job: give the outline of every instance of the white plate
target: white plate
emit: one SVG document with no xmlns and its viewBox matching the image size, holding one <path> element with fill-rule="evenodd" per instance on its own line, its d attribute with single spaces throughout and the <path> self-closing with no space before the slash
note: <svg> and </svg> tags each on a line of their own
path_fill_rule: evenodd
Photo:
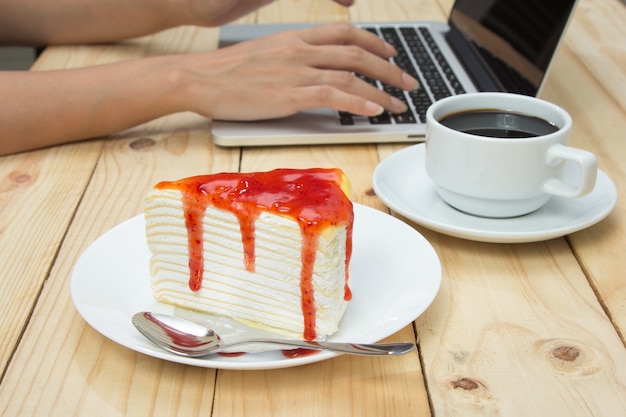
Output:
<svg viewBox="0 0 626 417">
<path fill-rule="evenodd" d="M 599 169 L 596 185 L 591 193 L 581 198 L 573 199 L 554 197 L 544 206 L 535 212 L 520 217 L 504 219 L 493 219 L 474 216 L 463 213 L 446 204 L 438 195 L 424 168 L 425 144 L 418 144 L 394 153 L 382 161 L 375 170 L 373 177 L 373 186 L 376 193 L 388 207 L 405 217 L 433 230 L 456 237 L 485 242 L 512 243 L 540 241 L 555 238 L 581 230 L 594 224 L 605 218 L 613 209 L 617 200 L 617 190 L 610 178 Z M 575 181 L 576 174 L 575 168 L 567 167 L 562 176 L 565 181 Z"/>
<path fill-rule="evenodd" d="M 229 369 L 266 369 L 296 366 L 328 359 L 338 354 L 327 352 L 321 352 L 306 356 L 287 358 L 279 351 L 251 353 L 235 357 L 216 355 L 201 359 L 181 357 L 160 349 L 144 338 L 131 324 L 131 315 L 140 311 L 180 314 L 180 310 L 154 299 L 151 292 L 148 265 L 150 254 L 145 241 L 144 218 L 140 215 L 121 224 L 102 235 L 87 248 L 76 263 L 71 280 L 71 294 L 78 312 L 94 329 L 115 342 L 141 353 L 179 363 L 205 367 Z M 437 254 L 427 240 L 413 228 L 387 214 L 365 206 L 354 204 L 355 218 L 353 237 L 353 255 L 350 268 L 350 281 L 353 297 L 340 324 L 340 330 L 327 340 L 369 343 L 378 341 L 400 330 L 417 318 L 432 302 L 439 289 L 441 280 L 441 267 Z M 229 326 L 241 336 L 241 325 L 230 321 Z"/>
</svg>

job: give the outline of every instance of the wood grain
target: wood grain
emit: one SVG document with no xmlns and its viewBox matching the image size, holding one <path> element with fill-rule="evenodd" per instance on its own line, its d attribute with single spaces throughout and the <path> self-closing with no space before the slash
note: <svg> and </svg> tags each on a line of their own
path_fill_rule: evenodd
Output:
<svg viewBox="0 0 626 417">
<path fill-rule="evenodd" d="M 428 401 L 423 383 L 417 350 L 409 354 L 394 358 L 343 356 L 330 360 L 295 368 L 259 372 L 229 371 L 218 373 L 214 415 L 221 416 L 319 416 L 382 416 L 428 415 Z M 414 340 L 413 329 L 408 327 L 387 340 Z"/>
<path fill-rule="evenodd" d="M 84 415 L 87 409 L 90 415 L 143 415 L 156 411 L 167 413 L 167 409 L 157 405 L 164 400 L 159 394 L 166 389 L 166 395 L 180 394 L 176 404 L 167 403 L 186 412 L 196 410 L 208 399 L 208 410 L 213 393 L 214 372 L 170 364 L 144 357 L 111 342 L 95 332 L 78 315 L 70 300 L 69 283 L 73 266 L 84 249 L 101 234 L 122 221 L 142 212 L 144 196 L 153 184 L 166 178 L 174 179 L 206 172 L 238 170 L 239 149 L 225 150 L 212 147 L 205 121 L 194 115 L 177 115 L 156 121 L 122 137 L 107 142 L 57 259 L 22 342 L 6 375 L 0 395 L 0 404 L 10 400 L 15 406 L 29 405 L 35 415 Z M 6 415 L 18 415 L 23 411 L 9 407 Z M 38 387 L 43 385 L 46 389 L 41 391 Z"/>
<path fill-rule="evenodd" d="M 388 211 L 372 191 L 371 174 L 379 161 L 408 145 L 354 145 L 229 149 L 213 146 L 207 120 L 189 113 L 168 116 L 111 137 L 0 158 L 0 364 L 0 415 L 7 416 L 318 416 L 577 416 L 612 417 L 626 414 L 626 353 L 624 337 L 626 322 L 626 282 L 623 278 L 626 231 L 624 202 L 626 154 L 624 104 L 624 5 L 614 0 L 582 0 L 541 96 L 562 106 L 574 116 L 573 144 L 596 152 L 602 169 L 615 181 L 620 197 L 615 211 L 598 225 L 564 238 L 543 242 L 511 245 L 480 243 L 444 236 L 401 218 L 422 233 L 436 249 L 443 265 L 443 287 L 432 305 L 414 324 L 391 336 L 388 340 L 414 340 L 419 334 L 419 351 L 397 358 L 342 357 L 297 368 L 251 372 L 215 370 L 179 365 L 141 355 L 104 338 L 83 321 L 72 304 L 69 287 L 73 265 L 92 241 L 115 225 L 142 212 L 143 196 L 156 181 L 212 172 L 265 170 L 280 167 L 338 166 L 346 172 L 353 183 L 353 201 Z M 453 0 L 360 1 L 347 12 L 330 1 L 282 0 L 246 18 L 244 22 L 443 19 Z M 216 44 L 217 30 L 184 27 L 114 45 L 57 47 L 48 49 L 34 67 L 38 70 L 77 67 L 152 55 L 212 49 Z"/>
<path fill-rule="evenodd" d="M 178 114 L 159 119 L 99 143 L 89 171 L 75 179 L 71 175 L 77 171 L 69 168 L 78 164 L 65 147 L 58 147 L 65 164 L 55 165 L 56 183 L 48 183 L 47 193 L 71 206 L 72 223 L 66 234 L 51 236 L 61 245 L 49 275 L 32 269 L 27 277 L 48 277 L 26 331 L 2 382 L 0 402 L 3 415 L 103 415 L 172 415 L 173 411 L 200 412 L 211 407 L 215 372 L 170 364 L 139 355 L 104 338 L 88 326 L 77 313 L 70 299 L 69 284 L 73 265 L 87 246 L 101 234 L 122 221 L 142 212 L 144 195 L 153 184 L 166 178 L 174 179 L 206 172 L 238 170 L 240 149 L 227 150 L 213 147 L 206 120 L 192 114 Z M 134 54 L 171 48 L 159 43 L 160 35 L 143 39 Z M 179 30 L 162 36 L 178 51 L 190 34 Z M 87 190 L 81 189 L 77 199 L 71 200 L 73 185 L 77 179 L 88 185 Z M 98 57 L 89 56 L 90 50 L 83 50 L 86 60 L 98 63 Z M 179 393 L 178 402 L 163 401 L 173 393 Z M 57 227 L 66 228 L 68 223 L 49 219 Z M 25 219 L 40 219 L 33 213 L 24 213 Z M 88 152 L 83 151 L 84 162 L 89 164 Z M 18 311 L 21 304 L 13 302 L 11 306 Z M 206 34 L 215 41 L 212 30 Z M 49 151 L 45 154 L 54 157 L 57 153 Z M 179 42 L 171 39 L 180 33 Z M 30 192 L 29 201 L 37 202 Z M 70 146 L 86 147 L 91 143 Z M 98 46 L 94 53 L 100 55 Z M 58 188 L 67 184 L 68 189 Z"/>
<path fill-rule="evenodd" d="M 101 150 L 102 145 L 95 141 L 3 157 L 0 166 L 0 274 L 0 333 L 2 337 L 0 344 L 0 370 L 4 370 L 27 322 L 41 290 L 47 278 L 52 264 L 56 259 L 60 244 L 73 217 L 77 206 L 81 199 Z"/>
<path fill-rule="evenodd" d="M 553 87 L 546 92 L 552 100 L 558 103 L 571 113 L 574 121 L 573 144 L 595 152 L 599 159 L 599 167 L 610 175 L 618 190 L 618 202 L 612 214 L 600 224 L 570 236 L 571 246 L 587 274 L 594 289 L 599 293 L 601 301 L 625 343 L 626 339 L 626 281 L 623 277 L 624 261 L 620 254 L 626 253 L 626 164 L 626 143 L 625 139 L 626 124 L 626 44 L 620 40 L 626 36 L 626 29 L 623 23 L 626 19 L 626 7 L 607 1 L 581 2 L 554 70 L 551 82 Z"/>
<path fill-rule="evenodd" d="M 626 369 L 626 357 L 622 343 L 603 311 L 564 239 L 529 245 L 501 245 L 463 241 L 448 237 L 427 235 L 433 240 L 444 265 L 444 283 L 436 301 L 426 313 L 417 320 L 426 375 L 435 415 L 458 416 L 508 415 L 531 416 L 554 415 L 587 416 L 611 416 L 617 410 L 626 410 L 624 395 L 626 386 L 625 373 L 617 371 Z M 601 402 L 596 398 L 599 392 L 608 393 Z"/>
</svg>

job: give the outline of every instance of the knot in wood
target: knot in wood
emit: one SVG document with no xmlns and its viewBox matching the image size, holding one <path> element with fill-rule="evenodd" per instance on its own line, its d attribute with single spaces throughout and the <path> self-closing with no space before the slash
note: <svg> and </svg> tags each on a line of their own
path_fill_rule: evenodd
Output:
<svg viewBox="0 0 626 417">
<path fill-rule="evenodd" d="M 581 353 L 579 349 L 573 346 L 569 346 L 559 346 L 552 349 L 551 354 L 556 358 L 563 361 L 570 362 L 574 362 L 578 358 Z"/>
<path fill-rule="evenodd" d="M 472 379 L 463 377 L 464 378 L 457 379 L 459 380 L 452 381 L 452 387 L 455 389 L 462 389 L 467 391 L 474 390 L 479 388 L 479 383 Z"/>
<path fill-rule="evenodd" d="M 154 146 L 156 142 L 153 139 L 145 137 L 144 138 L 140 138 L 133 141 L 129 145 L 131 149 L 136 150 L 140 150 L 148 148 Z"/>
<path fill-rule="evenodd" d="M 12 184 L 12 188 L 20 186 L 34 182 L 34 178 L 31 174 L 21 171 L 12 171 L 8 177 Z"/>
<path fill-rule="evenodd" d="M 552 339 L 541 341 L 539 352 L 547 359 L 547 363 L 551 366 L 553 370 L 561 374 L 578 375 L 590 375 L 595 374 L 605 367 L 606 361 L 601 353 L 590 344 L 584 345 L 575 340 Z"/>
<path fill-rule="evenodd" d="M 25 173 L 19 173 L 15 172 L 11 174 L 11 180 L 16 183 L 21 184 L 30 182 L 32 177 L 29 174 Z"/>
</svg>

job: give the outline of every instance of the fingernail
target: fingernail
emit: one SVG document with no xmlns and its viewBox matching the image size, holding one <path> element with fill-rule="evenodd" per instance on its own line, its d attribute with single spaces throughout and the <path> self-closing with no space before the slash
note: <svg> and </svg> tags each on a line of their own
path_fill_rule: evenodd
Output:
<svg viewBox="0 0 626 417">
<path fill-rule="evenodd" d="M 401 100 L 397 98 L 392 96 L 391 99 L 391 104 L 394 112 L 398 113 L 402 113 L 408 110 L 408 108 L 406 104 Z"/>
<path fill-rule="evenodd" d="M 413 77 L 407 73 L 403 73 L 402 76 L 402 80 L 403 84 L 407 87 L 408 90 L 412 90 L 416 89 L 419 85 L 419 82 Z"/>
<path fill-rule="evenodd" d="M 390 44 L 386 42 L 385 41 L 385 46 L 387 50 L 389 55 L 392 56 L 392 57 L 397 55 L 397 50 Z"/>
<path fill-rule="evenodd" d="M 382 114 L 384 110 L 384 108 L 375 102 L 367 101 L 366 104 L 366 108 L 368 111 L 369 115 L 371 111 L 371 114 L 376 116 Z"/>
</svg>

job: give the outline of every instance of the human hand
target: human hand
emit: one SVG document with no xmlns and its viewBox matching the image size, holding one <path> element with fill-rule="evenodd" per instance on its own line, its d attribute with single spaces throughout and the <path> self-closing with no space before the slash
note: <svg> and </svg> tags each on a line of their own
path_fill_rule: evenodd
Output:
<svg viewBox="0 0 626 417">
<path fill-rule="evenodd" d="M 355 76 L 355 72 L 408 91 L 417 87 L 417 81 L 386 60 L 396 53 L 392 47 L 374 35 L 346 23 L 337 23 L 296 31 L 291 31 L 239 44 L 215 51 L 184 56 L 182 63 L 192 74 L 192 81 L 179 93 L 179 99 L 187 109 L 213 119 L 228 120 L 253 120 L 283 117 L 308 109 L 327 107 L 367 116 L 379 115 L 384 109 L 398 113 L 406 110 L 406 105 Z"/>
<path fill-rule="evenodd" d="M 185 20 L 191 24 L 206 26 L 219 26 L 233 21 L 275 1 L 276 0 L 183 0 L 184 6 L 183 10 L 187 13 Z M 335 2 L 344 6 L 349 6 L 353 4 L 354 0 L 334 0 Z"/>
</svg>

